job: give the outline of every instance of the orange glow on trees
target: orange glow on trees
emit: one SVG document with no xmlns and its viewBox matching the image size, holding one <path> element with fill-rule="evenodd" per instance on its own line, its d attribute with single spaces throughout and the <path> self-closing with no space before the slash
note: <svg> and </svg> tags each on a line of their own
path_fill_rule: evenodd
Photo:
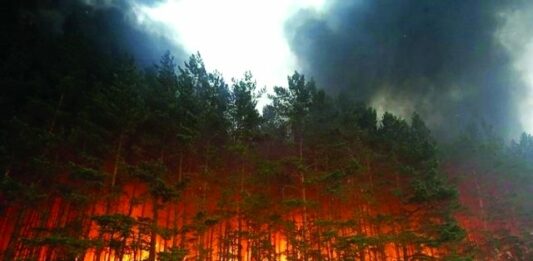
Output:
<svg viewBox="0 0 533 261">
<path fill-rule="evenodd" d="M 112 71 L 99 76 L 102 82 L 89 87 L 79 102 L 70 101 L 73 97 L 63 98 L 74 116 L 70 116 L 62 106 L 54 106 L 64 118 L 52 116 L 54 127 L 20 111 L 25 123 L 11 124 L 8 131 L 18 142 L 5 144 L 16 155 L 3 159 L 10 164 L 0 183 L 0 257 L 6 260 L 75 260 L 94 261 L 129 260 L 135 261 L 204 260 L 415 260 L 452 258 L 470 255 L 466 232 L 455 219 L 458 206 L 456 189 L 448 182 L 439 165 L 436 144 L 420 117 L 415 114 L 409 122 L 386 112 L 380 120 L 374 110 L 341 97 L 334 100 L 299 73 L 288 77 L 288 89 L 277 88 L 261 116 L 256 110 L 258 91 L 250 73 L 228 86 L 219 74 L 207 72 L 198 54 L 176 70 L 173 58 L 168 53 L 154 70 L 142 73 L 130 60 L 119 60 Z M 24 139 L 29 133 L 44 140 Z M 58 104 L 43 97 L 41 103 Z M 480 184 L 480 193 L 488 187 Z"/>
</svg>

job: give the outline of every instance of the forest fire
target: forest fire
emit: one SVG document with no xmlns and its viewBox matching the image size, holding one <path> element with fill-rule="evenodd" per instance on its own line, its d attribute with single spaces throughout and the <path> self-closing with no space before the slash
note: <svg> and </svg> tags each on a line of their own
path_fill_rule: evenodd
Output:
<svg viewBox="0 0 533 261">
<path fill-rule="evenodd" d="M 318 255 L 324 256 L 329 260 L 336 260 L 346 258 L 346 252 L 335 249 L 341 243 L 327 235 L 326 227 L 333 225 L 333 221 L 329 225 L 314 223 L 315 231 L 309 227 L 305 228 L 301 209 L 291 210 L 273 224 L 254 224 L 248 219 L 231 217 L 227 219 L 210 217 L 206 214 L 186 217 L 186 213 L 202 213 L 193 206 L 185 208 L 179 204 L 167 206 L 154 216 L 154 208 L 151 201 L 140 200 L 148 191 L 142 184 L 123 185 L 122 196 L 114 200 L 118 203 L 110 206 L 105 202 L 86 208 L 94 218 L 83 221 L 86 238 L 75 243 L 70 247 L 80 247 L 85 253 L 81 255 L 77 254 L 75 259 L 88 261 L 127 260 L 135 261 L 149 259 L 151 251 L 164 255 L 170 253 L 184 260 L 289 260 L 288 257 L 306 260 Z M 34 255 L 39 260 L 54 260 L 63 256 L 75 254 L 76 249 L 64 249 L 61 245 L 68 239 L 54 236 L 54 228 L 62 223 L 66 225 L 80 213 L 72 209 L 71 205 L 63 199 L 55 198 L 52 203 L 47 220 L 43 220 L 46 228 L 40 228 L 38 223 L 27 223 L 38 219 L 24 220 L 25 228 L 18 236 L 25 239 L 19 247 L 18 258 Z M 394 260 L 403 256 L 402 251 L 424 256 L 434 256 L 433 250 L 428 248 L 412 248 L 400 250 L 396 244 L 386 243 L 378 249 L 360 249 L 358 256 L 366 260 Z M 374 228 L 365 227 L 358 231 L 343 225 L 343 237 L 357 239 L 359 233 L 364 233 L 365 237 L 373 236 Z M 10 224 L 13 220 L 9 214 L 2 221 L 2 233 L 13 234 L 16 224 Z M 314 241 L 316 237 L 321 238 L 316 244 L 323 244 L 316 249 L 302 250 L 302 243 Z M 83 249 L 82 242 L 95 242 L 94 247 Z M 42 210 L 38 208 L 27 214 L 30 219 Z M 339 217 L 349 217 L 349 211 L 342 210 Z M 156 236 L 149 226 L 158 226 L 158 231 Z M 3 240 L 2 249 L 6 249 L 10 243 Z M 213 209 L 202 210 L 214 214 L 217 210 Z M 381 231 L 393 231 L 385 226 Z M 153 217 L 158 217 L 157 222 L 152 223 Z M 41 234 L 33 234 L 38 230 Z M 33 236 L 36 241 L 30 241 Z M 172 230 L 179 227 L 183 229 Z"/>
<path fill-rule="evenodd" d="M 497 181 L 487 177 L 482 185 L 478 179 L 473 192 L 467 190 L 469 180 L 463 179 L 459 186 L 461 197 L 439 168 L 435 144 L 421 118 L 415 115 L 409 123 L 388 113 L 384 114 L 379 125 L 375 110 L 355 105 L 345 117 L 352 117 L 347 126 L 336 126 L 334 120 L 328 123 L 314 106 L 324 107 L 324 95 L 300 74 L 296 73 L 289 78 L 290 90 L 278 89 L 271 110 L 279 116 L 264 114 L 266 124 L 240 128 L 250 123 L 260 124 L 252 93 L 256 87 L 249 76 L 234 84 L 227 106 L 233 107 L 233 128 L 216 130 L 209 122 L 228 120 L 226 114 L 203 114 L 204 124 L 186 114 L 179 125 L 166 125 L 157 111 L 145 112 L 159 120 L 123 114 L 137 103 L 131 99 L 118 111 L 114 120 L 129 119 L 123 123 L 137 130 L 113 129 L 101 121 L 102 127 L 110 128 L 102 148 L 81 153 L 76 146 L 86 146 L 84 138 L 73 145 L 69 139 L 40 151 L 31 151 L 32 158 L 17 162 L 2 179 L 0 199 L 3 213 L 0 217 L 0 256 L 5 260 L 82 260 L 86 261 L 145 260 L 221 260 L 405 260 L 452 259 L 462 255 L 473 255 L 473 248 L 503 251 L 497 258 L 529 254 L 523 245 L 505 245 L 494 249 L 485 233 L 492 230 L 504 240 L 518 240 L 518 227 L 530 222 L 513 207 L 512 222 L 489 220 L 489 201 L 484 197 L 498 192 L 489 186 Z M 170 88 L 196 87 L 197 102 L 213 98 L 200 91 L 204 88 L 216 93 L 222 89 L 203 68 L 199 57 L 193 56 L 180 75 L 175 76 L 171 57 L 167 55 L 154 76 Z M 480 214 L 457 213 L 458 199 Z M 309 98 L 306 110 L 297 109 L 302 104 L 290 104 L 303 97 Z M 127 84 L 115 83 L 121 92 L 136 92 Z M 194 132 L 186 139 L 170 134 L 166 128 L 171 128 L 173 133 Z M 454 163 L 455 169 L 447 170 L 452 179 L 457 171 L 462 172 L 460 163 Z M 166 109 L 180 116 L 178 103 Z M 508 184 L 508 191 L 518 191 L 518 184 Z M 106 96 L 99 92 L 95 106 Z M 163 102 L 167 92 L 156 93 Z M 496 233 L 502 229 L 511 229 L 509 234 Z M 346 128 L 341 135 L 334 135 L 340 128 Z M 154 92 L 137 96 L 152 97 Z M 292 121 L 282 122 L 289 117 L 297 117 Z M 210 100 L 202 106 L 214 106 Z M 153 124 L 164 124 L 154 130 Z M 466 232 L 456 220 L 458 216 Z M 219 141 L 222 134 L 230 136 Z M 295 121 L 305 116 L 306 121 Z M 287 134 L 275 136 L 284 130 Z"/>
<path fill-rule="evenodd" d="M 0 203 L 0 261 L 16 261 L 410 261 L 533 260 L 533 137 L 525 132 L 518 141 L 507 142 L 504 135 L 475 113 L 471 125 L 466 126 L 464 108 L 481 108 L 490 117 L 497 114 L 495 123 L 508 122 L 507 113 L 498 114 L 509 101 L 496 102 L 495 96 L 511 97 L 506 88 L 515 80 L 498 78 L 507 73 L 499 54 L 486 58 L 485 51 L 498 45 L 485 38 L 501 30 L 480 30 L 463 24 L 492 20 L 484 12 L 506 16 L 493 10 L 496 1 L 454 1 L 460 8 L 448 8 L 446 1 L 361 1 L 362 5 L 344 5 L 344 1 L 330 1 L 319 14 L 311 10 L 294 10 L 294 24 L 278 32 L 291 31 L 288 41 L 313 73 L 325 72 L 315 81 L 296 71 L 287 77 L 286 87 L 274 86 L 265 93 L 250 72 L 227 82 L 221 73 L 208 71 L 200 54 L 176 58 L 168 50 L 155 65 L 124 53 L 155 52 L 158 45 L 143 38 L 146 34 L 161 39 L 172 30 L 139 14 L 166 1 L 131 0 L 117 1 L 8 1 L 7 30 L 1 30 L 0 59 Z M 223 44 L 238 37 L 217 32 L 210 44 Z M 331 91 L 344 85 L 355 86 L 353 92 Z M 493 65 L 487 70 L 470 60 Z M 489 90 L 468 87 L 487 83 Z M 467 35 L 484 40 L 472 43 Z M 319 41 L 308 37 L 315 33 L 321 36 Z M 447 129 L 460 121 L 456 131 Z M 388 108 L 396 109 L 397 114 L 383 111 Z M 255 60 L 265 69 L 271 65 Z M 212 35 L 193 30 L 194 35 Z M 440 16 L 455 19 L 441 21 Z"/>
<path fill-rule="evenodd" d="M 53 150 L 38 152 L 31 164 L 19 163 L 3 177 L 1 198 L 3 214 L 0 218 L 0 255 L 5 260 L 75 260 L 94 261 L 129 260 L 221 260 L 405 260 L 444 259 L 469 253 L 473 244 L 484 249 L 489 241 L 483 233 L 507 227 L 489 223 L 487 204 L 481 192 L 489 186 L 477 184 L 474 195 L 465 190 L 460 198 L 466 205 L 480 212 L 479 216 L 457 212 L 457 192 L 438 169 L 435 144 L 421 119 L 415 115 L 410 123 L 386 113 L 378 125 L 376 111 L 363 107 L 355 107 L 351 122 L 358 122 L 358 129 L 345 131 L 344 135 L 323 134 L 304 130 L 328 126 L 313 106 L 319 106 L 323 94 L 296 72 L 289 80 L 289 86 L 300 89 L 296 92 L 279 91 L 274 103 L 286 108 L 272 108 L 282 113 L 296 109 L 289 103 L 307 91 L 310 100 L 306 111 L 315 112 L 316 116 L 307 115 L 309 121 L 279 126 L 280 117 L 263 126 L 266 137 L 250 136 L 251 127 L 230 129 L 234 134 L 226 140 L 216 140 L 224 130 L 217 131 L 193 121 L 191 127 L 197 128 L 195 140 L 181 140 L 164 132 L 144 131 L 142 126 L 155 124 L 143 118 L 135 119 L 138 130 L 126 138 L 124 129 L 109 137 L 105 150 L 96 150 L 93 155 L 80 154 L 66 142 Z M 174 76 L 170 56 L 165 56 L 157 76 L 179 80 L 173 88 L 191 85 L 191 79 L 205 79 L 205 86 L 195 87 L 217 90 L 204 70 L 195 70 L 201 61 L 193 56 L 180 76 Z M 248 77 L 233 86 L 234 95 L 232 106 L 253 100 L 234 100 L 250 96 L 255 87 Z M 273 136 L 284 126 L 293 128 L 291 139 Z M 57 176 L 50 187 L 35 168 Z M 526 250 L 505 245 L 505 256 L 518 255 Z M 513 226 L 518 227 L 528 221 L 515 212 Z M 241 116 L 235 116 L 235 126 L 246 125 Z M 178 133 L 184 131 L 183 125 L 174 125 Z M 332 137 L 341 145 L 330 147 Z M 459 215 L 466 232 L 454 218 Z M 363 142 L 359 140 L 369 135 L 374 138 Z M 119 110 L 117 116 L 124 119 L 123 110 Z M 206 123 L 214 121 L 209 113 Z"/>
</svg>

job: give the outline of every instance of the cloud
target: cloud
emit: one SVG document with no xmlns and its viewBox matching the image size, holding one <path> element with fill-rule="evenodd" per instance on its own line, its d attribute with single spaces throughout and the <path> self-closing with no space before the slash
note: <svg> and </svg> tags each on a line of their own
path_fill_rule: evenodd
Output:
<svg viewBox="0 0 533 261">
<path fill-rule="evenodd" d="M 450 126 L 460 126 L 471 121 L 488 122 L 502 135 L 516 135 L 522 128 L 519 115 L 518 101 L 514 90 L 524 90 L 524 83 L 518 78 L 512 55 L 504 48 L 496 34 L 508 20 L 501 14 L 525 6 L 525 1 L 476 0 L 472 1 L 455 0 L 443 1 L 404 0 L 364 0 L 352 1 L 330 0 L 327 4 L 328 9 L 319 14 L 308 10 L 301 11 L 287 22 L 286 34 L 292 50 L 296 55 L 298 64 L 304 73 L 313 76 L 319 85 L 333 93 L 348 92 L 369 104 L 407 116 L 414 111 L 420 112 L 437 133 L 450 133 Z"/>
<path fill-rule="evenodd" d="M 23 17 L 38 25 L 40 31 L 51 34 L 77 33 L 88 39 L 93 44 L 105 52 L 118 53 L 127 53 L 133 55 L 141 65 L 150 65 L 159 61 L 160 57 L 169 49 L 180 61 L 186 58 L 182 47 L 172 39 L 172 32 L 162 24 L 139 15 L 139 8 L 158 5 L 162 1 L 148 0 L 59 0 L 25 5 L 19 4 L 12 4 L 15 14 L 11 19 L 15 20 Z"/>
<path fill-rule="evenodd" d="M 523 8 L 513 8 L 499 14 L 505 21 L 503 25 L 497 32 L 497 38 L 507 51 L 513 60 L 512 65 L 516 72 L 520 75 L 520 79 L 525 83 L 526 88 L 513 90 L 515 97 L 519 97 L 518 108 L 520 112 L 520 121 L 524 129 L 529 132 L 533 132 L 533 98 L 533 35 L 530 28 L 533 28 L 533 2 Z"/>
</svg>

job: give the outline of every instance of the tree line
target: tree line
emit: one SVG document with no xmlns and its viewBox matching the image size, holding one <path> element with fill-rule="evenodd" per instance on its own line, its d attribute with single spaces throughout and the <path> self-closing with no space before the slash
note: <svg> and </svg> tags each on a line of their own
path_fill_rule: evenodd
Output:
<svg viewBox="0 0 533 261">
<path fill-rule="evenodd" d="M 257 111 L 258 98 L 264 94 L 249 72 L 228 82 L 218 73 L 207 71 L 200 55 L 195 54 L 179 67 L 170 53 L 164 54 L 158 65 L 140 69 L 133 59 L 119 51 L 105 52 L 96 48 L 74 29 L 59 36 L 42 35 L 39 31 L 23 31 L 2 51 L 0 141 L 0 163 L 3 173 L 0 183 L 0 256 L 4 260 L 411 260 L 468 260 L 493 257 L 526 259 L 531 256 L 531 201 L 526 198 L 531 191 L 531 161 L 533 139 L 526 134 L 517 142 L 507 146 L 484 128 L 473 128 L 453 144 L 440 148 L 421 118 L 415 113 L 408 121 L 390 113 L 378 115 L 374 109 L 346 95 L 330 96 L 298 71 L 287 78 L 287 86 L 275 88 L 262 112 Z M 469 214 L 458 201 L 476 211 Z M 505 189 L 493 188 L 506 179 Z"/>
</svg>

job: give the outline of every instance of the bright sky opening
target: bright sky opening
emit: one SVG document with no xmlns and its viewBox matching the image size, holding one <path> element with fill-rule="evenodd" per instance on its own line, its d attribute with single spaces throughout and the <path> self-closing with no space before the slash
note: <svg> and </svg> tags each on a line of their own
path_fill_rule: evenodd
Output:
<svg viewBox="0 0 533 261">
<path fill-rule="evenodd" d="M 240 78 L 247 70 L 251 71 L 257 81 L 259 87 L 265 86 L 269 89 L 276 85 L 285 86 L 287 76 L 297 69 L 295 57 L 292 53 L 285 38 L 284 28 L 286 20 L 297 11 L 304 8 L 312 8 L 318 11 L 323 7 L 325 0 L 228 0 L 224 1 L 216 0 L 168 0 L 163 3 L 154 7 L 140 7 L 140 12 L 151 20 L 165 24 L 173 31 L 175 41 L 183 46 L 187 52 L 192 53 L 199 51 L 208 69 L 220 71 L 228 81 L 232 78 Z"/>
<path fill-rule="evenodd" d="M 530 32 L 530 29 L 533 24 L 533 17 L 531 11 L 527 10 L 515 10 L 511 12 L 501 14 L 505 20 L 505 24 L 496 34 L 501 43 L 507 50 L 513 59 L 513 63 L 514 69 L 518 72 L 525 84 L 525 89 L 516 91 L 518 109 L 523 130 L 533 134 L 533 36 Z"/>
</svg>

